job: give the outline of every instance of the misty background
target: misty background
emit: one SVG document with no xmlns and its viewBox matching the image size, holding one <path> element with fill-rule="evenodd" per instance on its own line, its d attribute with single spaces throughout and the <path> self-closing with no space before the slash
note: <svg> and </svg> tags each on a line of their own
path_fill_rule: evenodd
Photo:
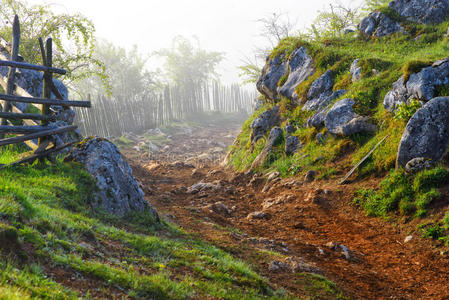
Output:
<svg viewBox="0 0 449 300">
<path fill-rule="evenodd" d="M 67 75 L 61 78 L 68 88 L 72 99 L 90 99 L 94 106 L 90 109 L 77 109 L 77 124 L 85 135 L 120 136 L 128 132 L 139 133 L 177 121 L 205 121 L 216 122 L 226 114 L 232 114 L 234 123 L 240 124 L 250 116 L 254 109 L 258 96 L 255 83 L 269 53 L 282 39 L 298 35 L 305 40 L 318 40 L 354 32 L 366 5 L 373 7 L 383 4 L 387 0 L 328 1 L 322 0 L 306 3 L 291 0 L 273 1 L 181 1 L 177 0 L 159 1 L 144 1 L 130 0 L 125 3 L 116 1 L 58 0 L 51 1 L 23 0 L 2 0 L 3 8 L 0 14 L 0 20 L 3 24 L 2 36 L 9 41 L 11 18 L 16 14 L 20 16 L 23 35 L 20 52 L 26 61 L 40 63 L 38 37 L 52 37 L 55 45 L 54 65 L 68 70 Z"/>
<path fill-rule="evenodd" d="M 93 21 L 98 38 L 104 39 L 130 51 L 135 44 L 141 53 L 148 55 L 159 49 L 171 47 L 172 39 L 179 35 L 189 38 L 197 37 L 202 48 L 209 51 L 220 51 L 226 54 L 218 69 L 223 83 L 230 84 L 240 81 L 238 67 L 245 58 L 252 58 L 254 54 L 254 49 L 273 46 L 262 36 L 263 26 L 258 20 L 268 17 L 274 13 L 281 14 L 287 14 L 291 22 L 295 24 L 295 31 L 304 30 L 309 27 L 320 11 L 329 10 L 329 5 L 338 2 L 327 0 L 304 1 L 296 0 L 279 0 L 275 1 L 261 0 L 246 0 L 242 1 L 234 0 L 223 1 L 213 0 L 200 0 L 188 1 L 180 0 L 152 1 L 130 0 L 125 3 L 121 1 L 87 0 L 53 0 L 49 1 L 29 0 L 29 4 L 38 4 L 49 3 L 54 11 L 61 13 L 81 13 Z M 163 60 L 152 55 L 146 64 L 149 69 L 163 68 Z M 364 0 L 343 0 L 342 5 L 359 8 Z"/>
</svg>

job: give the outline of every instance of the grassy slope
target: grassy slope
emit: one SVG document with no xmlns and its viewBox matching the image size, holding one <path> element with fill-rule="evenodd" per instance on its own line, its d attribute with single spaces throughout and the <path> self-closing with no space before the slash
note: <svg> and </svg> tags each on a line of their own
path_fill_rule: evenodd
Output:
<svg viewBox="0 0 449 300">
<path fill-rule="evenodd" d="M 85 291 L 72 290 L 49 279 L 48 270 L 59 269 L 68 270 L 80 277 L 99 281 L 98 288 L 105 289 L 112 288 L 120 293 L 139 298 L 157 297 L 170 299 L 192 297 L 243 298 L 268 297 L 276 295 L 268 285 L 267 281 L 252 270 L 249 266 L 218 249 L 192 237 L 178 229 L 166 224 L 157 225 L 145 215 L 130 217 L 124 222 L 106 214 L 89 210 L 87 204 L 95 187 L 90 176 L 78 165 L 60 162 L 50 167 L 20 167 L 3 170 L 0 179 L 0 249 L 2 253 L 0 261 L 0 299 L 25 299 L 30 297 L 47 298 L 79 298 Z M 4 163 L 15 150 L 10 149 L 1 153 L 0 161 Z"/>
<path fill-rule="evenodd" d="M 345 89 L 349 92 L 335 101 L 350 97 L 356 100 L 355 110 L 358 114 L 369 116 L 372 122 L 379 126 L 379 131 L 375 135 L 358 134 L 349 138 L 329 137 L 325 144 L 321 145 L 314 139 L 319 130 L 312 128 L 304 128 L 303 125 L 311 113 L 301 111 L 301 106 L 295 107 L 287 98 L 282 98 L 279 103 L 284 121 L 298 124 L 299 128 L 295 135 L 299 136 L 305 147 L 290 158 L 283 151 L 284 144 L 277 147 L 274 152 L 258 170 L 262 172 L 279 171 L 283 177 L 306 173 L 309 169 L 319 171 L 319 179 L 340 178 L 354 165 L 359 161 L 383 138 L 388 135 L 387 139 L 361 167 L 358 171 L 358 179 L 362 180 L 368 177 L 382 177 L 395 168 L 395 162 L 398 145 L 407 121 L 419 106 L 416 102 L 400 108 L 398 113 L 394 115 L 384 110 L 382 103 L 386 93 L 392 89 L 392 84 L 401 76 L 408 76 L 435 61 L 449 56 L 449 40 L 446 34 L 449 22 L 431 26 L 420 25 L 403 22 L 408 35 L 399 34 L 380 39 L 370 39 L 357 37 L 353 35 L 318 42 L 305 41 L 298 37 L 291 37 L 283 40 L 271 53 L 271 57 L 282 55 L 288 57 L 298 47 L 305 46 L 315 62 L 316 73 L 296 88 L 301 101 L 305 101 L 305 96 L 313 81 L 331 68 L 336 74 L 334 90 Z M 384 215 L 396 210 L 403 215 L 410 215 L 424 217 L 431 202 L 439 197 L 438 184 L 422 189 L 405 188 L 415 179 L 404 176 L 401 170 L 386 178 L 380 186 L 381 191 L 360 191 L 357 202 L 371 215 Z M 268 103 L 244 124 L 236 144 L 232 146 L 230 163 L 236 170 L 244 170 L 248 168 L 263 148 L 265 141 L 259 141 L 251 152 L 250 135 L 250 125 L 252 120 L 275 103 Z M 352 84 L 349 68 L 353 60 L 359 58 L 362 69 L 362 80 Z M 449 96 L 448 87 L 440 87 L 438 96 Z M 396 177 L 404 179 L 398 184 L 390 179 Z M 395 18 L 399 18 L 386 8 L 384 12 Z M 393 197 L 387 197 L 386 193 L 397 190 Z M 416 177 L 430 175 L 424 172 Z M 440 226 L 449 229 L 449 224 Z M 327 132 L 324 127 L 321 132 Z"/>
<path fill-rule="evenodd" d="M 59 162 L 51 166 L 18 167 L 1 170 L 0 187 L 0 299 L 61 299 L 130 297 L 140 299 L 175 299 L 198 298 L 243 299 L 294 299 L 286 290 L 274 290 L 269 283 L 246 263 L 236 259 L 229 254 L 167 223 L 159 224 L 146 214 L 132 215 L 119 219 L 100 211 L 92 211 L 88 205 L 95 187 L 93 180 L 78 164 Z M 342 296 L 332 282 L 314 274 L 299 274 L 300 284 L 313 295 L 336 295 Z M 23 149 L 5 148 L 0 151 L 0 163 L 10 162 L 12 158 L 19 156 Z"/>
</svg>

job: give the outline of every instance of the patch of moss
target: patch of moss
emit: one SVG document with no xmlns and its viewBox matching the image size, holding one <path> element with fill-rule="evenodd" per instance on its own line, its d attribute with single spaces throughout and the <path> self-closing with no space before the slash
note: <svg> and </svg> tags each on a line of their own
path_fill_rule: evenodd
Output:
<svg viewBox="0 0 449 300">
<path fill-rule="evenodd" d="M 433 62 L 429 60 L 413 60 L 408 62 L 403 66 L 402 70 L 403 74 L 404 84 L 407 82 L 411 74 L 420 72 L 422 69 L 431 66 Z"/>
</svg>

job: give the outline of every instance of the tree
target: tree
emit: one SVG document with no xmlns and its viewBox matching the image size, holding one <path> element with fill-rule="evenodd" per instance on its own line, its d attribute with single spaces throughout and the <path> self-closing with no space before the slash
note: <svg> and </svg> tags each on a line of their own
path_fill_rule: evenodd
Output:
<svg viewBox="0 0 449 300">
<path fill-rule="evenodd" d="M 9 42 L 11 39 L 11 29 L 10 25 L 15 15 L 19 15 L 21 26 L 21 36 L 20 53 L 28 62 L 41 64 L 42 62 L 38 40 L 39 37 L 46 38 L 51 37 L 55 46 L 53 53 L 53 65 L 66 69 L 68 72 L 63 79 L 67 83 L 87 77 L 93 74 L 98 75 L 106 83 L 106 77 L 104 73 L 104 65 L 101 61 L 94 58 L 93 55 L 95 44 L 95 28 L 92 22 L 88 19 L 80 14 L 56 14 L 51 11 L 50 5 L 35 5 L 31 6 L 24 0 L 0 0 L 1 5 L 0 16 L 0 35 Z"/>
<path fill-rule="evenodd" d="M 243 79 L 242 84 L 250 84 L 255 83 L 260 75 L 261 71 L 260 65 L 264 63 L 266 58 L 269 54 L 270 50 L 274 48 L 281 40 L 290 36 L 293 34 L 296 22 L 292 22 L 288 14 L 280 12 L 281 13 L 273 13 L 263 18 L 256 20 L 256 22 L 260 23 L 262 27 L 261 31 L 259 35 L 267 41 L 267 45 L 262 47 L 256 47 L 253 52 L 254 58 L 245 57 L 242 61 L 243 64 L 237 67 L 240 69 L 239 77 Z"/>
<path fill-rule="evenodd" d="M 101 79 L 96 76 L 91 76 L 83 80 L 79 83 L 75 85 L 75 89 L 81 98 L 87 98 L 87 92 L 93 96 L 109 94 L 109 96 L 122 100 L 131 99 L 140 95 L 154 93 L 162 89 L 155 73 L 149 72 L 145 67 L 147 59 L 139 53 L 137 46 L 135 46 L 129 51 L 115 45 L 105 40 L 101 40 L 96 43 L 93 58 L 105 63 L 105 73 L 110 83 L 110 90 L 106 89 L 102 84 Z"/>
<path fill-rule="evenodd" d="M 320 11 L 318 15 L 311 26 L 311 30 L 310 37 L 315 40 L 319 40 L 327 38 L 333 38 L 343 36 L 346 30 L 354 30 L 357 26 L 361 19 L 360 7 L 351 7 L 343 5 L 340 1 L 335 4 L 329 4 L 329 10 Z"/>
<path fill-rule="evenodd" d="M 270 43 L 272 49 L 283 39 L 291 35 L 295 26 L 296 26 L 296 22 L 292 22 L 288 14 L 286 13 L 273 13 L 266 17 L 257 20 L 262 26 L 262 30 L 260 36 L 266 38 Z"/>
<path fill-rule="evenodd" d="M 256 83 L 261 73 L 261 68 L 259 62 L 260 60 L 257 55 L 254 55 L 254 59 L 251 59 L 247 57 L 243 60 L 242 61 L 243 65 L 239 66 L 238 67 L 240 71 L 239 76 L 243 81 L 242 82 L 243 85 Z"/>
<path fill-rule="evenodd" d="M 165 58 L 165 67 L 167 79 L 172 83 L 181 86 L 198 86 L 206 82 L 210 79 L 218 79 L 218 75 L 216 72 L 216 68 L 225 56 L 220 52 L 209 52 L 201 48 L 197 39 L 195 46 L 192 42 L 182 36 L 178 36 L 173 39 L 172 46 L 170 49 L 163 49 L 154 53 L 157 55 Z"/>
</svg>

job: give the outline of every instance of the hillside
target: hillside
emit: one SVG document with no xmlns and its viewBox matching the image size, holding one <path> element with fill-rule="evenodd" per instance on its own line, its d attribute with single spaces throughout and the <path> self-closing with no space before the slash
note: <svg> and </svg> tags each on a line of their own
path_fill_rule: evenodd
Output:
<svg viewBox="0 0 449 300">
<path fill-rule="evenodd" d="M 421 24 L 401 16 L 391 5 L 375 12 L 361 22 L 360 33 L 348 33 L 344 37 L 317 41 L 307 41 L 297 37 L 286 38 L 272 51 L 257 84 L 262 95 L 259 101 L 261 108 L 244 124 L 242 132 L 232 147 L 228 163 L 238 170 L 252 170 L 263 173 L 278 172 L 284 177 L 312 175 L 319 180 L 342 180 L 347 172 L 373 150 L 372 154 L 361 165 L 348 181 L 361 182 L 374 178 L 385 178 L 375 190 L 360 188 L 356 202 L 372 216 L 401 216 L 408 221 L 415 217 L 424 218 L 436 202 L 442 215 L 446 207 L 441 207 L 441 193 L 435 189 L 447 184 L 446 158 L 448 137 L 445 131 L 446 116 L 443 107 L 447 102 L 448 91 L 447 61 L 448 39 L 447 34 L 448 22 Z M 368 34 L 363 31 L 363 24 L 377 18 L 379 23 Z M 379 30 L 389 25 L 401 29 L 387 35 Z M 435 169 L 422 170 L 426 162 Z M 436 220 L 436 224 L 447 227 L 445 221 Z M 418 159 L 405 166 L 414 158 Z M 403 167 L 409 172 L 406 176 Z"/>
<path fill-rule="evenodd" d="M 321 39 L 299 35 L 282 39 L 267 58 L 256 85 L 260 94 L 253 115 L 239 127 L 247 112 L 226 111 L 200 110 L 188 119 L 155 123 L 161 127 L 128 132 L 122 128 L 112 142 L 102 137 L 90 137 L 75 146 L 68 155 L 58 155 L 53 163 L 38 161 L 31 165 L 5 166 L 28 153 L 24 146 L 0 147 L 0 299 L 447 299 L 449 295 L 449 114 L 449 0 L 395 0 L 366 16 L 355 31 L 345 30 L 343 34 Z M 124 116 L 116 109 L 117 120 Z M 171 112 L 164 108 L 161 115 Z"/>
</svg>

